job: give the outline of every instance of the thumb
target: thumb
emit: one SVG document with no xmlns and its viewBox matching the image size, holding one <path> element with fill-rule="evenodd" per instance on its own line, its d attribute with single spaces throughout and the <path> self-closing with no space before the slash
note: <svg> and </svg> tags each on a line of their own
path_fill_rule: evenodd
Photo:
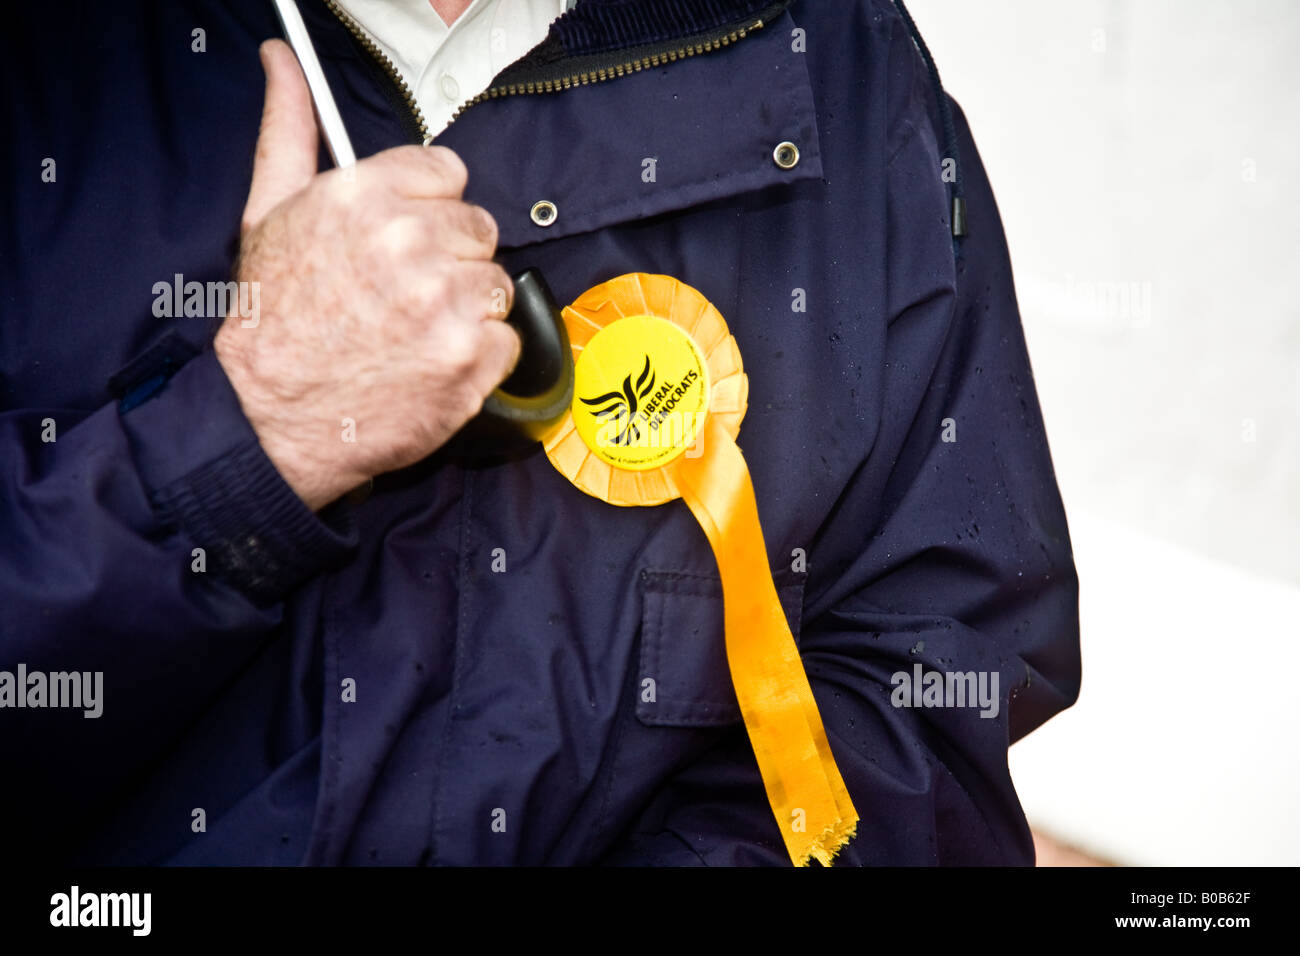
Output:
<svg viewBox="0 0 1300 956">
<path fill-rule="evenodd" d="M 256 147 L 251 185 L 243 216 L 242 228 L 245 232 L 257 224 L 279 203 L 305 186 L 318 171 L 318 134 L 310 94 L 301 69 L 290 47 L 282 40 L 268 40 L 261 45 L 259 52 L 266 77 L 265 99 L 261 125 Z"/>
</svg>

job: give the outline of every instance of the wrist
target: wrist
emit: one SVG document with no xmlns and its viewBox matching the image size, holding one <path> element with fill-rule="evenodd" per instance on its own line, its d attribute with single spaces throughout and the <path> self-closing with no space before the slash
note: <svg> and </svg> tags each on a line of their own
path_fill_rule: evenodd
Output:
<svg viewBox="0 0 1300 956">
<path fill-rule="evenodd" d="M 214 343 L 214 352 L 264 453 L 287 484 L 312 511 L 319 511 L 371 477 L 363 474 L 352 475 L 336 461 L 324 461 L 309 438 L 315 430 L 307 422 L 308 416 L 285 413 L 285 400 L 259 384 L 258 377 L 251 371 L 242 351 L 227 332 L 229 323 L 219 331 Z M 318 446 L 325 440 L 323 434 L 314 444 Z"/>
<path fill-rule="evenodd" d="M 279 428 L 260 428 L 250 419 L 264 452 L 289 486 L 314 511 L 319 511 L 365 481 L 367 476 L 353 476 L 337 468 L 336 464 L 323 462 L 315 458 L 297 442 L 283 435 Z"/>
</svg>

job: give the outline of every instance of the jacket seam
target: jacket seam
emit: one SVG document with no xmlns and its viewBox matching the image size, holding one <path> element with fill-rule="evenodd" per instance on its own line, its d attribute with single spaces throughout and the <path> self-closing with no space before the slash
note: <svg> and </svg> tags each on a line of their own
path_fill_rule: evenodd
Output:
<svg viewBox="0 0 1300 956">
<path fill-rule="evenodd" d="M 458 699 L 462 683 L 463 652 L 469 601 L 468 579 L 472 541 L 472 474 L 463 471 L 460 517 L 460 549 L 456 599 L 458 604 L 453 652 L 451 684 L 447 697 L 447 709 L 442 736 L 442 744 L 435 759 L 435 774 L 432 788 L 434 804 L 429 860 L 432 865 L 438 865 L 439 839 L 444 813 L 445 800 L 443 796 L 447 765 L 452 744 Z"/>
</svg>

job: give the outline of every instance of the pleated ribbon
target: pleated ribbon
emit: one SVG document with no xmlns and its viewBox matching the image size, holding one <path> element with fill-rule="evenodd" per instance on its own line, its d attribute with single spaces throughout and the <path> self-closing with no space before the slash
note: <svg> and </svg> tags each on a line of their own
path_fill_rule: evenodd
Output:
<svg viewBox="0 0 1300 956">
<path fill-rule="evenodd" d="M 698 291 L 670 276 L 630 273 L 593 287 L 562 311 L 575 355 L 577 383 L 571 412 L 543 439 L 546 452 L 555 467 L 580 489 L 613 505 L 630 506 L 656 505 L 681 497 L 702 528 L 717 560 L 723 593 L 726 653 L 733 685 L 772 810 L 793 864 L 803 867 L 815 859 L 826 866 L 856 831 L 858 817 L 831 751 L 812 690 L 772 580 L 752 482 L 736 439 L 747 404 L 747 382 L 738 348 L 721 315 Z"/>
</svg>

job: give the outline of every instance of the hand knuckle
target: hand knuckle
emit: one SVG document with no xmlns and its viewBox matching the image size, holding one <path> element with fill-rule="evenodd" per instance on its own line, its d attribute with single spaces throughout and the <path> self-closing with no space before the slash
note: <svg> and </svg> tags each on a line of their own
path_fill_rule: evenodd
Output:
<svg viewBox="0 0 1300 956">
<path fill-rule="evenodd" d="M 438 175 L 448 184 L 456 187 L 459 192 L 464 186 L 468 178 L 468 170 L 460 156 L 450 149 L 442 146 L 423 147 L 426 153 L 427 160 L 433 164 Z"/>
<path fill-rule="evenodd" d="M 434 270 L 410 281 L 399 284 L 408 294 L 409 304 L 421 310 L 428 311 L 432 316 L 446 311 L 452 302 L 451 281 L 443 271 Z"/>
<path fill-rule="evenodd" d="M 443 360 L 450 372 L 458 377 L 463 377 L 476 365 L 479 356 L 480 346 L 476 328 L 466 323 L 457 323 L 452 327 L 438 347 Z"/>
<path fill-rule="evenodd" d="M 424 234 L 424 225 L 416 216 L 402 215 L 387 221 L 374 232 L 373 240 L 379 252 L 395 258 L 409 258 L 421 247 Z"/>
</svg>

